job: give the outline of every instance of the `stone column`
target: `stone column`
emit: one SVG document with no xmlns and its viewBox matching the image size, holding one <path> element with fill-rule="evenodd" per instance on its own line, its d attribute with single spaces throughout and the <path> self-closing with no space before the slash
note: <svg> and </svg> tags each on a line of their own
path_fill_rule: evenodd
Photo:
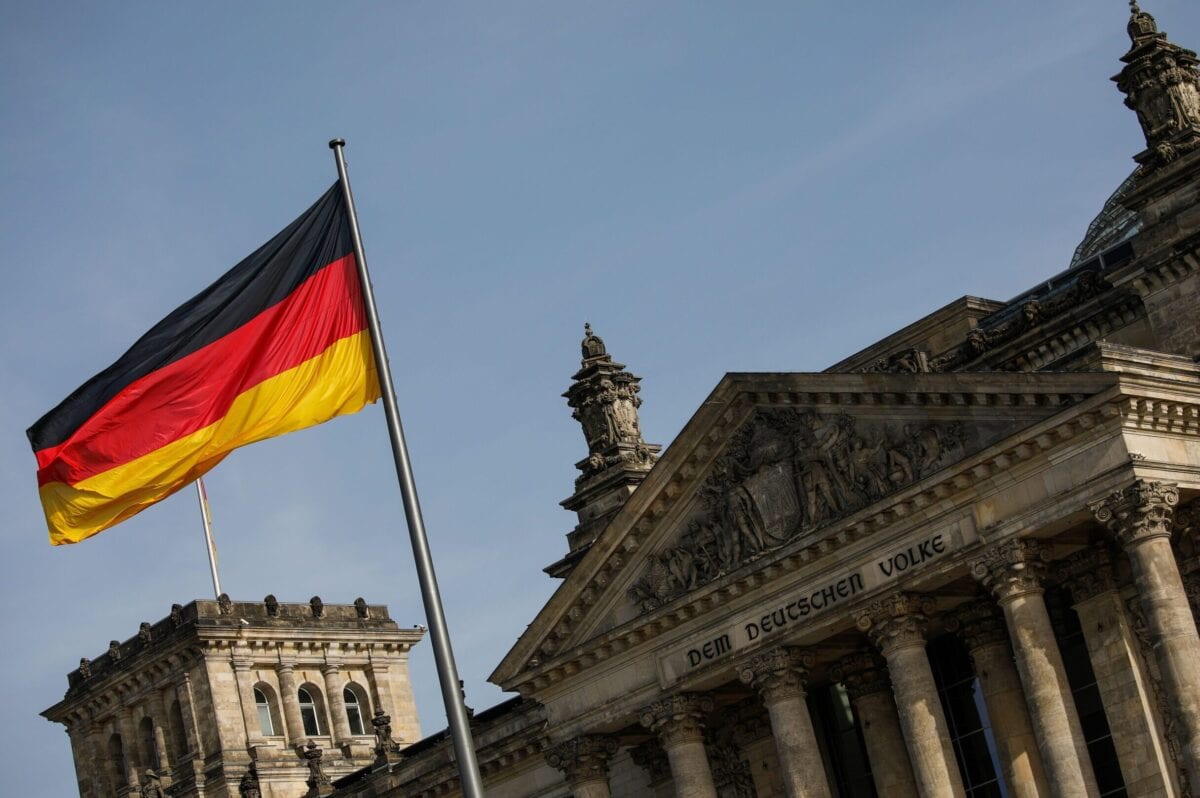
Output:
<svg viewBox="0 0 1200 798">
<path fill-rule="evenodd" d="M 903 736 L 908 750 L 918 791 L 922 798 L 963 798 L 965 792 L 952 747 L 947 724 L 926 652 L 923 631 L 927 615 L 934 603 L 926 597 L 905 593 L 896 593 L 876 601 L 863 610 L 857 618 L 858 629 L 867 633 L 886 659 Z"/>
<path fill-rule="evenodd" d="M 1037 798 L 1050 795 L 1037 742 L 1002 614 L 990 599 L 983 599 L 958 607 L 953 614 L 958 625 L 958 635 L 963 641 L 973 662 L 975 674 L 979 680 L 1005 784 L 1014 798 Z"/>
<path fill-rule="evenodd" d="M 704 742 L 703 717 L 714 709 L 711 696 L 683 693 L 657 701 L 644 709 L 641 714 L 641 724 L 656 733 L 668 757 L 677 798 L 718 798 Z"/>
<path fill-rule="evenodd" d="M 1090 546 L 1063 560 L 1056 572 L 1070 592 L 1082 629 L 1085 642 L 1127 791 L 1130 796 L 1177 796 L 1178 790 L 1162 725 L 1154 710 L 1157 702 L 1150 674 L 1140 653 L 1138 640 L 1125 611 L 1116 582 L 1109 552 L 1103 546 Z"/>
<path fill-rule="evenodd" d="M 287 735 L 287 744 L 293 748 L 302 746 L 306 738 L 298 701 L 298 690 L 295 679 L 293 663 L 282 662 L 275 666 L 280 686 L 280 700 L 284 718 Z"/>
<path fill-rule="evenodd" d="M 251 744 L 262 741 L 263 735 L 258 717 L 257 708 L 251 678 L 251 660 L 242 658 L 233 658 L 232 663 L 235 680 L 239 695 L 247 739 Z"/>
<path fill-rule="evenodd" d="M 132 719 L 132 709 L 126 705 L 117 710 L 116 716 L 117 726 L 121 739 L 126 781 L 135 795 L 140 793 L 135 790 L 139 787 L 139 776 L 137 770 L 137 752 L 140 742 L 136 735 Z"/>
<path fill-rule="evenodd" d="M 873 652 L 864 650 L 842 658 L 833 669 L 832 676 L 844 685 L 857 715 L 868 757 L 877 794 L 889 798 L 918 798 L 914 777 L 886 670 L 886 662 Z"/>
<path fill-rule="evenodd" d="M 185 754 L 192 754 L 192 759 L 203 761 L 205 754 L 205 749 L 196 719 L 195 704 L 192 690 L 190 673 L 184 671 L 182 679 L 182 683 L 176 687 L 177 696 L 181 706 L 181 713 L 184 723 L 184 732 L 189 748 Z"/>
<path fill-rule="evenodd" d="M 754 686 L 767 709 L 780 766 L 782 780 L 787 798 L 830 798 L 831 794 L 807 704 L 804 680 L 815 659 L 811 653 L 780 647 L 755 655 L 737 670 L 741 682 Z"/>
<path fill-rule="evenodd" d="M 1091 505 L 1095 517 L 1113 534 L 1128 556 L 1135 586 L 1145 615 L 1152 646 L 1165 690 L 1179 726 L 1182 765 L 1187 770 L 1189 783 L 1194 793 L 1200 793 L 1200 638 L 1170 543 L 1174 507 L 1179 501 L 1178 489 L 1171 484 L 1138 480 L 1133 485 Z"/>
<path fill-rule="evenodd" d="M 343 693 L 345 682 L 340 676 L 340 666 L 335 664 L 326 664 L 322 669 L 333 729 L 333 744 L 352 742 L 353 737 L 350 731 Z M 366 711 L 364 706 L 360 711 Z"/>
<path fill-rule="evenodd" d="M 583 735 L 554 746 L 545 753 L 547 763 L 563 772 L 574 798 L 610 798 L 609 780 L 609 762 L 617 749 L 617 742 L 613 738 L 602 735 Z"/>
<path fill-rule="evenodd" d="M 1043 598 L 1042 580 L 1046 566 L 1046 550 L 1034 540 L 1014 538 L 993 546 L 971 564 L 972 574 L 993 593 L 1003 611 L 1016 657 L 1016 662 L 1051 794 L 1096 797 L 1099 793 L 1062 660 Z"/>
</svg>

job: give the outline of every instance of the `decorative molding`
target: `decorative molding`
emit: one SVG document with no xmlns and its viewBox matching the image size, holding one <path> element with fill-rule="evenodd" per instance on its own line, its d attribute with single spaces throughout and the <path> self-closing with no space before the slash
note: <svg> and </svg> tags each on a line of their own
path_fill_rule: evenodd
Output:
<svg viewBox="0 0 1200 798">
<path fill-rule="evenodd" d="M 1058 563 L 1055 572 L 1056 577 L 1067 587 L 1075 604 L 1079 604 L 1103 594 L 1117 590 L 1116 578 L 1111 555 L 1105 546 L 1094 544 L 1074 553 Z"/>
<path fill-rule="evenodd" d="M 1116 539 L 1123 548 L 1128 548 L 1149 540 L 1162 537 L 1169 538 L 1171 534 L 1173 509 L 1179 500 L 1179 491 L 1175 484 L 1137 479 L 1131 486 L 1114 492 L 1107 497 L 1089 505 L 1094 516 Z"/>
<path fill-rule="evenodd" d="M 991 546 L 981 556 L 970 563 L 970 573 L 1002 603 L 1030 593 L 1041 593 L 1048 562 L 1048 550 L 1035 540 L 1028 538 L 1013 538 Z"/>
<path fill-rule="evenodd" d="M 1009 635 L 1004 618 L 995 602 L 989 598 L 981 598 L 966 603 L 954 609 L 949 624 L 951 629 L 962 641 L 969 653 L 986 646 L 998 644 L 1009 645 Z"/>
<path fill-rule="evenodd" d="M 900 648 L 924 644 L 924 628 L 934 607 L 933 598 L 918 594 L 898 592 L 879 599 L 863 608 L 856 615 L 856 627 L 866 634 L 885 656 Z"/>
<path fill-rule="evenodd" d="M 671 776 L 669 760 L 665 751 L 657 739 L 651 738 L 629 750 L 631 760 L 646 773 L 649 781 L 649 786 L 653 788 L 670 780 Z"/>
</svg>

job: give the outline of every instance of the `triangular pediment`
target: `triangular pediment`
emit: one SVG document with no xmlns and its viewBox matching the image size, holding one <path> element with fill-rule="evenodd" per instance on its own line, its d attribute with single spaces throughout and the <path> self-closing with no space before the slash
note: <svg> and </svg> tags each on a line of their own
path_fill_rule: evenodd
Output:
<svg viewBox="0 0 1200 798">
<path fill-rule="evenodd" d="M 817 542 L 860 517 L 880 516 L 893 499 L 930 484 L 990 447 L 1086 401 L 1114 385 L 1116 375 L 1100 373 L 961 373 L 957 374 L 729 374 L 720 383 L 493 674 L 493 680 L 509 684 L 523 670 L 538 669 L 562 654 L 613 632 L 776 553 Z"/>
</svg>

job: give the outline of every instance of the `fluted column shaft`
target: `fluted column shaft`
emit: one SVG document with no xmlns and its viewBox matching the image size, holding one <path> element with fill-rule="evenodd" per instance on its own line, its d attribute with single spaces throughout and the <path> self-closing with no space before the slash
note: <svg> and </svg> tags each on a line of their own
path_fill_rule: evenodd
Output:
<svg viewBox="0 0 1200 798">
<path fill-rule="evenodd" d="M 340 673 L 340 666 L 330 664 L 323 667 L 322 670 L 332 721 L 335 744 L 348 742 L 352 740 L 343 692 L 345 685 Z"/>
<path fill-rule="evenodd" d="M 289 663 L 281 663 L 276 668 L 280 686 L 280 702 L 282 707 L 288 740 L 288 745 L 295 747 L 302 744 L 306 737 L 299 706 L 298 693 L 294 672 L 294 666 Z"/>
<path fill-rule="evenodd" d="M 706 696 L 691 694 L 681 694 L 653 703 L 642 712 L 641 723 L 656 733 L 667 755 L 677 798 L 718 798 L 704 742 L 703 717 L 713 709 L 712 699 Z"/>
<path fill-rule="evenodd" d="M 1050 790 L 1053 795 L 1089 796 L 1095 798 L 1099 793 L 1063 663 L 1044 601 L 1041 581 L 1045 567 L 1045 550 L 1032 540 L 1012 539 L 992 547 L 972 565 L 972 572 L 995 596 L 1003 612 L 1013 645 L 1017 666 Z"/>
<path fill-rule="evenodd" d="M 1138 480 L 1131 486 L 1091 506 L 1096 518 L 1108 528 L 1128 555 L 1134 583 L 1145 618 L 1164 687 L 1180 730 L 1182 764 L 1187 768 L 1191 790 L 1200 795 L 1200 639 L 1170 542 L 1174 508 L 1179 499 L 1177 487 L 1170 484 Z"/>
<path fill-rule="evenodd" d="M 758 690 L 767 709 L 780 765 L 781 777 L 788 798 L 830 798 L 831 793 L 806 700 L 804 680 L 813 663 L 813 655 L 792 649 L 777 648 L 752 657 L 739 670 L 740 679 Z"/>
<path fill-rule="evenodd" d="M 918 791 L 923 798 L 963 798 L 965 792 L 953 751 L 948 728 L 926 651 L 923 630 L 926 615 L 933 603 L 923 597 L 900 593 L 873 603 L 858 619 L 859 629 L 868 633 L 886 659 L 902 731 L 909 754 Z"/>
<path fill-rule="evenodd" d="M 609 762 L 617 749 L 617 742 L 612 738 L 602 735 L 584 735 L 553 746 L 547 752 L 545 758 L 550 765 L 562 771 L 572 791 L 573 798 L 610 798 L 609 777 Z"/>
<path fill-rule="evenodd" d="M 959 625 L 959 636 L 963 641 L 972 660 L 976 676 L 979 680 L 995 743 L 1004 781 L 1014 798 L 1037 798 L 1050 795 L 1025 696 L 1009 643 L 1004 619 L 999 610 L 988 598 L 958 608 L 954 613 Z"/>
<path fill-rule="evenodd" d="M 834 670 L 834 677 L 844 685 L 858 718 L 877 794 L 891 798 L 917 798 L 914 776 L 901 729 L 890 682 L 887 676 L 886 663 L 878 655 L 867 650 L 840 659 Z"/>
</svg>

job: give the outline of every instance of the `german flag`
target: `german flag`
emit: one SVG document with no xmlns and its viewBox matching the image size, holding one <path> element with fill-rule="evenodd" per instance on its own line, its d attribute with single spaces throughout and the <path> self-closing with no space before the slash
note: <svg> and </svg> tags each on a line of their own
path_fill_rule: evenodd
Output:
<svg viewBox="0 0 1200 798">
<path fill-rule="evenodd" d="M 335 183 L 322 198 L 289 226 L 198 295 L 160 321 L 111 366 L 94 376 L 26 431 L 37 459 L 39 490 L 53 545 L 75 543 L 114 525 L 175 492 L 211 469 L 235 448 L 357 411 L 380 396 L 348 218 L 340 183 Z"/>
</svg>

